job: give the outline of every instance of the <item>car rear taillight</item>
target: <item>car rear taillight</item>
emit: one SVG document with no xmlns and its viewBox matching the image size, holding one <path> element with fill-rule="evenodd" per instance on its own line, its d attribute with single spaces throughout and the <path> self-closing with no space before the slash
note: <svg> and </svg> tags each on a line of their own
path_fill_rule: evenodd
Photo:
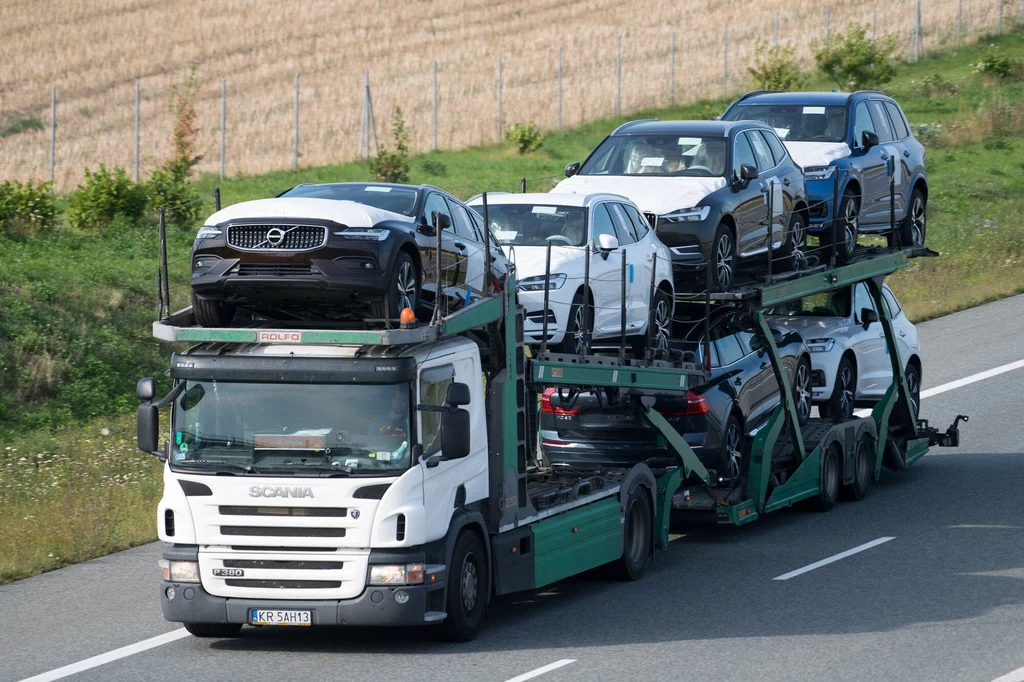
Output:
<svg viewBox="0 0 1024 682">
<path fill-rule="evenodd" d="M 689 389 L 686 394 L 686 408 L 674 410 L 658 411 L 662 416 L 667 418 L 672 417 L 697 416 L 707 414 L 710 410 L 707 400 L 703 395 Z"/>
<path fill-rule="evenodd" d="M 545 390 L 542 395 L 541 400 L 541 412 L 545 413 L 561 415 L 577 415 L 582 411 L 579 409 L 564 409 L 560 407 L 555 407 L 551 405 L 551 397 L 557 389 L 553 387 Z"/>
</svg>

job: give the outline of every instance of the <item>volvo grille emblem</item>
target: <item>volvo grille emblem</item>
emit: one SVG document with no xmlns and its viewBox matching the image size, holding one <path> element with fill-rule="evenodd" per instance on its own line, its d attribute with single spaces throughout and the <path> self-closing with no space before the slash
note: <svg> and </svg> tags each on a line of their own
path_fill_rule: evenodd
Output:
<svg viewBox="0 0 1024 682">
<path fill-rule="evenodd" d="M 273 246 L 279 246 L 283 242 L 285 234 L 280 228 L 274 227 L 267 231 L 266 240 Z"/>
<path fill-rule="evenodd" d="M 353 509 L 350 511 L 350 515 L 353 520 L 358 519 L 360 515 L 360 511 L 357 509 Z"/>
</svg>

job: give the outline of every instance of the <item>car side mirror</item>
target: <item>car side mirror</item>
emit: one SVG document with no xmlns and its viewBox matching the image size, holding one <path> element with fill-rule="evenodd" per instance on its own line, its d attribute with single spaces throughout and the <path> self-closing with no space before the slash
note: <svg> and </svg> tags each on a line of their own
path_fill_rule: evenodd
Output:
<svg viewBox="0 0 1024 682">
<path fill-rule="evenodd" d="M 865 151 L 870 149 L 880 143 L 878 135 L 873 132 L 866 130 L 862 132 L 862 145 Z"/>
<path fill-rule="evenodd" d="M 435 237 L 437 233 L 434 227 L 430 225 L 424 223 L 419 225 L 418 225 L 416 229 L 418 233 L 430 237 Z"/>
<path fill-rule="evenodd" d="M 573 162 L 565 166 L 565 176 L 568 178 L 573 176 L 578 173 L 581 165 L 579 162 Z"/>
<path fill-rule="evenodd" d="M 863 326 L 866 328 L 871 324 L 879 321 L 879 316 L 877 312 L 870 308 L 861 308 L 861 318 Z"/>
<path fill-rule="evenodd" d="M 136 395 L 139 400 L 145 402 L 151 401 L 156 396 L 156 383 L 154 377 L 146 377 L 139 380 L 137 384 Z"/>
<path fill-rule="evenodd" d="M 432 223 L 435 230 L 435 235 L 437 230 L 441 230 L 448 229 L 452 227 L 451 217 L 448 215 L 439 211 L 435 211 L 431 213 Z"/>
<path fill-rule="evenodd" d="M 758 169 L 754 166 L 746 164 L 742 164 L 740 171 L 740 179 L 743 181 L 748 182 L 758 178 L 759 174 Z"/>
<path fill-rule="evenodd" d="M 459 382 L 454 382 L 447 387 L 445 402 L 448 406 L 457 407 L 470 404 L 470 391 L 467 384 Z"/>
<path fill-rule="evenodd" d="M 600 234 L 598 237 L 598 244 L 597 244 L 600 255 L 606 260 L 611 252 L 619 247 L 619 243 L 617 237 L 607 234 Z"/>
<path fill-rule="evenodd" d="M 459 408 L 443 412 L 441 416 L 441 451 L 445 460 L 450 460 L 464 458 L 470 453 L 470 414 L 468 410 Z"/>
</svg>

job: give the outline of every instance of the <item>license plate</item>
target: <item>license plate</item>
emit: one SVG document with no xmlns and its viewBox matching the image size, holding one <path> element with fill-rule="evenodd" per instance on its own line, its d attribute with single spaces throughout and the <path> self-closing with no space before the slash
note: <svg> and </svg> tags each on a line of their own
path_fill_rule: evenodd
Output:
<svg viewBox="0 0 1024 682">
<path fill-rule="evenodd" d="M 311 626 L 311 611 L 275 610 L 267 610 L 251 609 L 251 625 L 300 626 Z"/>
</svg>

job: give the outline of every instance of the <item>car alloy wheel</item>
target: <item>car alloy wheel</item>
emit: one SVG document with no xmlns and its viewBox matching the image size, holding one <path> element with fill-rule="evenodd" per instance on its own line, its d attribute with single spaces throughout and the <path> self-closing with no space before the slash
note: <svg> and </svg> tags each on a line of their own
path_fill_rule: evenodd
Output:
<svg viewBox="0 0 1024 682">
<path fill-rule="evenodd" d="M 797 367 L 796 374 L 794 380 L 794 392 L 796 400 L 796 409 L 799 422 L 802 424 L 806 423 L 810 415 L 812 403 L 812 397 L 810 387 L 810 374 L 808 366 L 805 362 L 800 362 Z"/>
<path fill-rule="evenodd" d="M 653 319 L 654 327 L 654 332 L 652 336 L 652 344 L 655 351 L 662 352 L 667 352 L 669 343 L 669 330 L 671 323 L 671 319 L 669 311 L 669 303 L 661 296 L 657 296 Z"/>
<path fill-rule="evenodd" d="M 910 214 L 911 222 L 911 245 L 916 247 L 923 246 L 926 218 L 924 200 L 920 194 L 915 194 Z"/>
<path fill-rule="evenodd" d="M 847 252 L 852 255 L 856 249 L 856 245 L 858 224 L 858 209 L 854 200 L 850 200 L 845 203 L 845 209 L 843 217 L 843 236 L 844 246 Z"/>
<path fill-rule="evenodd" d="M 731 287 L 733 274 L 733 248 L 730 233 L 724 232 L 717 241 L 715 257 L 715 263 L 718 286 L 721 291 L 726 291 Z"/>
<path fill-rule="evenodd" d="M 845 418 L 852 417 L 855 399 L 853 391 L 853 370 L 850 366 L 846 365 L 841 368 L 840 373 L 837 379 L 835 390 L 840 391 L 840 408 L 842 416 Z"/>
<path fill-rule="evenodd" d="M 728 425 L 724 438 L 725 447 L 728 454 L 729 475 L 732 480 L 737 480 L 741 473 L 741 466 L 742 454 L 739 450 L 740 432 L 738 424 L 733 420 Z"/>
<path fill-rule="evenodd" d="M 919 414 L 920 406 L 919 402 L 920 398 L 919 394 L 920 390 L 920 380 L 916 369 L 910 364 L 905 374 L 907 386 L 911 401 L 913 403 L 915 415 Z"/>
<path fill-rule="evenodd" d="M 577 354 L 583 353 L 585 348 L 584 307 L 582 304 L 575 307 L 574 321 L 574 330 L 573 335 L 574 349 Z"/>
<path fill-rule="evenodd" d="M 414 308 L 416 295 L 416 275 L 413 264 L 408 261 L 403 261 L 400 267 L 396 280 L 396 284 L 398 292 L 399 313 L 406 308 Z"/>
</svg>

